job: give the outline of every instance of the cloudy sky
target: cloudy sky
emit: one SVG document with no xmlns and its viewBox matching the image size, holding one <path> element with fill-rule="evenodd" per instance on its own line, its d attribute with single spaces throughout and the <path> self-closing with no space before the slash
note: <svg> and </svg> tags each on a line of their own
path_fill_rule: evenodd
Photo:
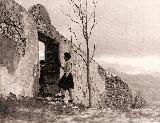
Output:
<svg viewBox="0 0 160 123">
<path fill-rule="evenodd" d="M 119 71 L 131 74 L 147 73 L 154 74 L 160 73 L 160 0 L 98 0 L 97 8 L 96 13 L 97 11 L 97 25 L 95 29 L 92 37 L 90 41 L 91 45 L 96 44 L 96 52 L 95 59 L 101 64 L 108 67 L 112 67 Z M 61 11 L 61 6 L 64 6 L 64 9 L 70 8 L 67 5 L 67 0 L 14 0 L 27 9 L 31 6 L 38 3 L 43 4 L 49 12 L 52 22 L 52 24 L 56 27 L 58 31 L 66 37 L 69 38 L 69 33 L 67 29 L 67 24 L 68 22 L 64 15 Z"/>
</svg>

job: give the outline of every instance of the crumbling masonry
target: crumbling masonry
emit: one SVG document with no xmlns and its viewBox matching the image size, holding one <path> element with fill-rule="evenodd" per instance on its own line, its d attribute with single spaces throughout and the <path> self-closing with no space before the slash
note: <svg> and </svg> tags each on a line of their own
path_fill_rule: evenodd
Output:
<svg viewBox="0 0 160 123">
<path fill-rule="evenodd" d="M 75 85 L 74 94 L 74 100 L 85 105 L 88 105 L 88 91 L 86 79 L 86 67 L 84 62 L 81 56 L 86 57 L 86 54 L 74 44 L 68 40 L 58 33 L 53 25 L 51 25 L 51 20 L 44 6 L 38 4 L 33 6 L 27 11 L 23 7 L 19 5 L 15 2 L 11 0 L 0 0 L 0 63 L 0 95 L 7 96 L 10 92 L 15 94 L 17 96 L 25 96 L 34 97 L 38 93 L 39 83 L 38 85 L 39 71 L 39 40 L 45 44 L 45 59 L 47 63 L 48 73 L 47 80 L 48 78 L 48 87 L 51 93 L 56 93 L 58 89 L 57 87 L 57 83 L 64 72 L 54 63 L 60 61 L 63 65 L 64 61 L 63 56 L 64 52 L 70 52 L 72 56 L 71 60 L 73 64 L 73 76 Z M 105 70 L 95 61 L 93 59 L 90 64 L 90 73 L 91 77 L 90 80 L 91 82 L 93 106 L 97 107 L 102 105 L 105 100 L 106 76 Z"/>
</svg>

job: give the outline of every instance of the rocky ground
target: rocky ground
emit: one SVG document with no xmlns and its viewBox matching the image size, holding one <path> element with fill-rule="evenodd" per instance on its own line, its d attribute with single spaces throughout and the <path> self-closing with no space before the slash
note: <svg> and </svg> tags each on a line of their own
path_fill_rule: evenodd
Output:
<svg viewBox="0 0 160 123">
<path fill-rule="evenodd" d="M 87 122 L 100 123 L 137 123 L 156 122 L 160 122 L 160 108 L 158 107 L 149 107 L 149 106 L 143 109 L 136 109 L 128 110 L 127 112 L 123 112 L 118 110 L 108 108 L 104 109 L 86 108 L 84 106 L 76 104 L 72 104 L 64 103 L 60 100 L 56 101 L 36 99 L 26 99 L 21 98 L 21 100 L 16 101 L 8 99 L 6 104 L 6 100 L 1 99 L 0 108 L 0 122 L 3 123 L 49 123 L 53 122 L 64 123 L 68 122 L 71 123 L 79 123 L 84 122 L 89 123 Z"/>
<path fill-rule="evenodd" d="M 119 77 L 116 76 L 106 77 L 106 90 L 107 88 L 106 95 L 106 107 L 109 107 L 107 108 L 103 108 L 99 109 L 83 107 L 85 106 L 78 104 L 70 104 L 59 99 L 51 98 L 52 97 L 42 98 L 38 98 L 20 97 L 18 100 L 15 94 L 10 93 L 6 100 L 2 97 L 0 97 L 0 122 L 3 123 L 48 123 L 57 122 L 64 123 L 68 122 L 73 123 L 89 122 L 100 123 L 133 123 L 160 122 L 160 107 L 155 107 L 147 105 L 143 108 L 144 104 L 140 104 L 146 102 L 140 98 L 140 94 L 133 96 L 130 89 L 126 83 L 122 81 Z M 140 109 L 132 109 L 134 108 L 142 108 Z"/>
</svg>

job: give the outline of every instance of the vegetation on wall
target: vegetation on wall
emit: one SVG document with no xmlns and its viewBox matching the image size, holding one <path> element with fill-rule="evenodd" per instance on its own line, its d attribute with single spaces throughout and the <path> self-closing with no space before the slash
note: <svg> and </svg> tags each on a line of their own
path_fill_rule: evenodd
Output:
<svg viewBox="0 0 160 123">
<path fill-rule="evenodd" d="M 1 14 L 0 21 L 0 35 L 5 38 L 10 38 L 15 40 L 16 44 L 16 46 L 15 47 L 18 53 L 22 54 L 23 57 L 25 54 L 26 40 L 27 38 L 24 31 L 24 28 L 22 20 L 22 16 L 18 10 L 16 12 L 16 8 L 14 6 L 10 7 L 7 3 L 0 2 L 0 16 Z"/>
</svg>

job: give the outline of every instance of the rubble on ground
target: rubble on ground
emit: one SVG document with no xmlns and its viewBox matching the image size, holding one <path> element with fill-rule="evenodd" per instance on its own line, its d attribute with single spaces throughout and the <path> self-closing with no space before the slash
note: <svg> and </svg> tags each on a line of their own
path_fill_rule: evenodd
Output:
<svg viewBox="0 0 160 123">
<path fill-rule="evenodd" d="M 132 94 L 131 90 L 127 84 L 121 80 L 121 78 L 117 76 L 116 76 L 111 75 L 106 77 L 106 103 L 107 107 L 111 107 L 113 108 L 125 110 L 130 108 L 132 104 Z"/>
</svg>

